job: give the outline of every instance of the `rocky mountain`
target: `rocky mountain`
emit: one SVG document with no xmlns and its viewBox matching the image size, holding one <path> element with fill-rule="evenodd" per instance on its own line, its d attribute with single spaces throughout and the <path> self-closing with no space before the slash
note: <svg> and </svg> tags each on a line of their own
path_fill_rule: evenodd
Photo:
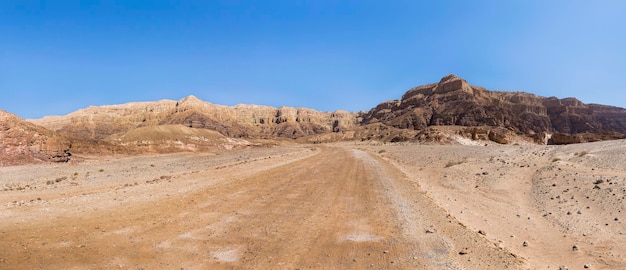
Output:
<svg viewBox="0 0 626 270">
<path fill-rule="evenodd" d="M 573 98 L 540 97 L 529 93 L 494 91 L 471 85 L 465 80 L 454 75 L 447 75 L 437 83 L 419 86 L 409 90 L 400 99 L 384 102 L 367 112 L 353 113 L 344 111 L 322 112 L 304 108 L 280 107 L 253 105 L 223 106 L 209 103 L 192 96 L 177 101 L 167 100 L 85 108 L 64 116 L 50 116 L 27 122 L 14 115 L 2 111 L 0 122 L 0 141 L 2 145 L 2 164 L 18 164 L 33 160 L 68 160 L 69 150 L 76 153 L 145 153 L 183 151 L 200 151 L 212 149 L 229 149 L 257 144 L 254 140 L 267 142 L 280 138 L 312 143 L 352 140 L 371 140 L 392 142 L 411 141 L 445 143 L 463 140 L 486 140 L 504 144 L 521 137 L 541 143 L 565 144 L 600 140 L 626 138 L 626 109 L 594 104 L 585 104 Z"/>
<path fill-rule="evenodd" d="M 467 81 L 454 75 L 447 75 L 437 83 L 415 87 L 404 94 L 400 100 L 388 101 L 380 104 L 362 116 L 362 124 L 381 123 L 395 128 L 421 130 L 431 126 L 449 126 L 486 127 L 485 130 L 470 129 L 460 133 L 475 138 L 477 132 L 499 142 L 506 142 L 507 130 L 515 134 L 533 137 L 539 143 L 556 133 L 551 142 L 556 144 L 625 137 L 626 131 L 626 109 L 609 106 L 583 103 L 573 98 L 560 99 L 553 97 L 547 98 L 521 92 L 512 92 L 490 91 L 484 88 L 470 85 Z"/>
<path fill-rule="evenodd" d="M 252 139 L 287 138 L 293 139 L 312 135 L 330 133 L 338 133 L 354 129 L 359 123 L 357 114 L 344 111 L 328 112 L 321 112 L 310 109 L 286 107 L 275 108 L 270 106 L 250 105 L 222 106 L 203 101 L 193 96 L 189 96 L 178 101 L 168 100 L 153 102 L 143 102 L 118 105 L 91 107 L 74 112 L 65 116 L 51 116 L 29 121 L 55 131 L 72 140 L 74 147 L 83 152 L 100 152 L 106 149 L 112 151 L 121 151 L 128 148 L 128 141 L 124 147 L 120 147 L 119 140 L 114 139 L 141 127 L 145 131 L 147 127 L 162 126 L 166 125 L 173 126 L 178 125 L 189 128 L 211 130 L 229 138 Z M 143 141 L 155 142 L 149 138 L 137 141 L 139 145 Z M 140 132 L 143 134 L 149 137 L 149 132 Z"/>
<path fill-rule="evenodd" d="M 28 122 L 22 119 L 17 116 L 0 109 L 0 166 L 25 164 L 40 161 L 64 162 L 69 160 L 70 156 L 70 145 L 68 141 L 54 132 Z"/>
</svg>

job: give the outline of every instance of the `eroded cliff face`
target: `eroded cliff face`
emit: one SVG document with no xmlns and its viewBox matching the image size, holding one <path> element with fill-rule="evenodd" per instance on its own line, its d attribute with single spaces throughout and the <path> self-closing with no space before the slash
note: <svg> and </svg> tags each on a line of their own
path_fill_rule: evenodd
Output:
<svg viewBox="0 0 626 270">
<path fill-rule="evenodd" d="M 70 146 L 69 141 L 51 131 L 23 120 L 17 116 L 4 111 L 0 110 L 0 166 L 15 165 L 25 164 L 40 161 L 64 162 L 69 160 L 71 154 L 69 153 Z"/>
<path fill-rule="evenodd" d="M 626 133 L 626 109 L 616 107 L 594 104 L 585 104 L 574 98 L 559 99 L 552 97 L 544 100 L 543 102 L 549 114 L 553 128 L 557 132 L 568 134 L 589 133 L 598 133 L 613 132 Z"/>
<path fill-rule="evenodd" d="M 363 124 L 381 123 L 398 128 L 420 130 L 430 126 L 448 126 L 452 125 L 474 127 L 482 126 L 504 128 L 520 135 L 544 139 L 538 134 L 545 133 L 556 133 L 570 135 L 582 133 L 622 134 L 626 133 L 626 109 L 608 106 L 589 104 L 585 104 L 573 98 L 560 99 L 552 97 L 547 98 L 521 92 L 511 92 L 489 91 L 481 87 L 471 86 L 465 80 L 454 75 L 447 75 L 439 83 L 424 85 L 411 89 L 403 95 L 401 100 L 395 100 L 382 103 L 363 115 Z"/>
<path fill-rule="evenodd" d="M 286 107 L 275 108 L 270 106 L 250 105 L 223 106 L 205 102 L 193 96 L 189 96 L 178 101 L 165 100 L 156 102 L 131 103 L 127 104 L 86 108 L 65 116 L 46 117 L 30 121 L 73 138 L 86 138 L 96 140 L 104 139 L 114 134 L 127 132 L 135 128 L 158 125 L 173 125 L 177 124 L 193 128 L 201 128 L 217 131 L 226 136 L 236 138 L 269 138 L 273 137 L 294 138 L 310 135 L 332 132 L 340 132 L 353 129 L 358 123 L 357 114 L 343 111 L 331 112 L 320 112 L 310 109 Z"/>
</svg>

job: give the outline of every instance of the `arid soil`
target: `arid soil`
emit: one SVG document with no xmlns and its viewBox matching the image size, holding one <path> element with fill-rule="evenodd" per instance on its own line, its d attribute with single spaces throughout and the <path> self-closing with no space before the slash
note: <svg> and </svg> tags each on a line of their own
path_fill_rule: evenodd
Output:
<svg viewBox="0 0 626 270">
<path fill-rule="evenodd" d="M 253 148 L 212 153 L 190 153 L 142 156 L 87 157 L 65 164 L 42 164 L 0 168 L 0 269 L 357 269 L 558 269 L 562 265 L 574 269 L 618 269 L 626 264 L 626 239 L 624 199 L 626 192 L 626 141 L 614 141 L 554 147 L 530 145 L 486 146 L 345 143 L 328 145 L 291 145 L 268 148 Z"/>
<path fill-rule="evenodd" d="M 623 223 L 626 219 L 626 140 L 559 146 L 517 145 L 504 146 L 416 145 L 383 145 L 366 147 L 373 153 L 377 153 L 407 175 L 409 181 L 417 184 L 443 209 L 474 232 L 481 231 L 488 240 L 512 252 L 527 262 L 527 266 L 532 269 L 557 269 L 561 266 L 574 269 L 615 269 L 623 269 L 626 264 L 626 227 Z"/>
</svg>

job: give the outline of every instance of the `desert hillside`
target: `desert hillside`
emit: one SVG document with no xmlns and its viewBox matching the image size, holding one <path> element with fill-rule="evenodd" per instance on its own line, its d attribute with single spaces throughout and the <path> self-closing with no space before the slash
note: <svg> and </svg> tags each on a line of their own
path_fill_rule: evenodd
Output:
<svg viewBox="0 0 626 270">
<path fill-rule="evenodd" d="M 67 161 L 69 158 L 69 153 L 70 143 L 66 139 L 51 131 L 23 120 L 17 116 L 5 111 L 0 110 L 0 166 L 14 165 L 45 161 Z"/>
<path fill-rule="evenodd" d="M 263 138 L 274 137 L 293 138 L 308 135 L 352 129 L 357 123 L 356 114 L 343 111 L 331 112 L 319 112 L 311 109 L 286 107 L 275 108 L 270 106 L 250 105 L 222 106 L 203 101 L 193 96 L 189 96 L 178 101 L 166 100 L 154 102 L 143 102 L 86 108 L 64 116 L 53 116 L 29 121 L 70 137 L 94 139 L 104 139 L 116 133 L 127 132 L 135 128 L 160 125 L 182 125 L 192 128 L 199 128 L 213 130 L 231 138 Z"/>
</svg>

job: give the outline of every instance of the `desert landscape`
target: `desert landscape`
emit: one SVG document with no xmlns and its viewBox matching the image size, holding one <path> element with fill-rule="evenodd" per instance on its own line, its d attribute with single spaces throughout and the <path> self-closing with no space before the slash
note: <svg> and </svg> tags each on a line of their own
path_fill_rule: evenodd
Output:
<svg viewBox="0 0 626 270">
<path fill-rule="evenodd" d="M 320 146 L 304 145 L 282 145 L 269 148 L 253 148 L 214 153 L 181 153 L 143 156 L 91 157 L 75 163 L 26 165 L 0 168 L 1 202 L 1 264 L 3 268 L 75 269 L 79 268 L 124 269 L 214 269 L 219 268 L 304 269 L 335 268 L 370 269 L 556 269 L 563 265 L 573 269 L 617 269 L 626 264 L 623 248 L 626 243 L 624 201 L 626 194 L 626 140 L 561 146 L 513 145 L 432 145 L 365 143 L 343 143 Z"/>
<path fill-rule="evenodd" d="M 7 269 L 620 269 L 626 265 L 626 234 L 624 201 L 626 197 L 626 109 L 580 102 L 575 99 L 546 98 L 526 93 L 493 91 L 471 85 L 463 79 L 449 74 L 436 83 L 411 88 L 400 100 L 386 101 L 366 112 L 319 112 L 311 109 L 252 105 L 225 106 L 212 104 L 190 96 L 177 101 L 167 100 L 85 108 L 67 115 L 26 120 L 0 110 L 0 268 Z"/>
</svg>

